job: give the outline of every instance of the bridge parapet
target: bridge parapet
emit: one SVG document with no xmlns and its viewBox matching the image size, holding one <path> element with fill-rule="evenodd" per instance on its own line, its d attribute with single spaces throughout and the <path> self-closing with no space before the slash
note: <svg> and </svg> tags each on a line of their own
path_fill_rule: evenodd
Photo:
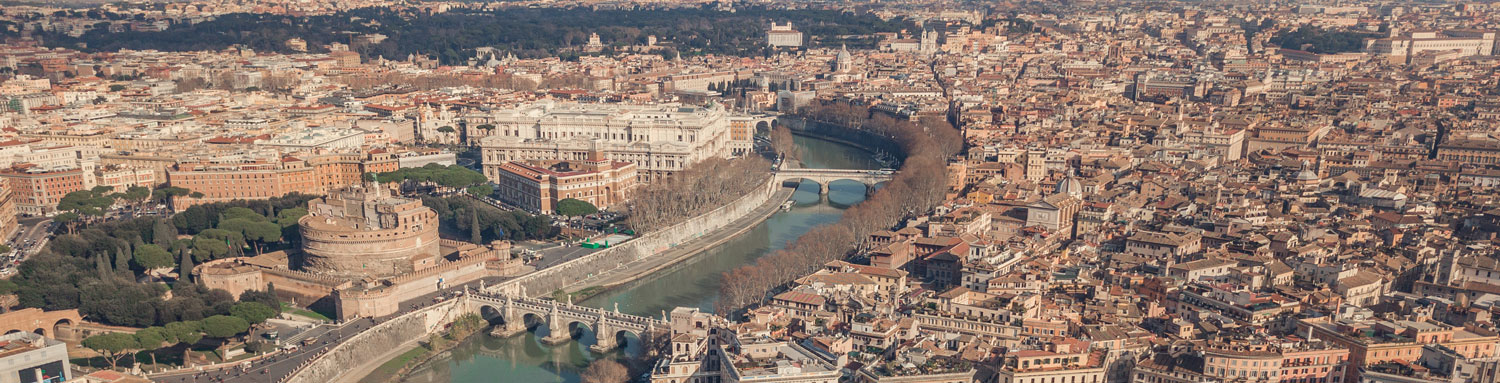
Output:
<svg viewBox="0 0 1500 383">
<path fill-rule="evenodd" d="M 513 334 L 526 331 L 525 317 L 534 314 L 549 330 L 549 336 L 543 341 L 551 343 L 561 343 L 571 339 L 569 326 L 575 322 L 588 326 L 595 331 L 596 343 L 590 348 L 601 353 L 618 347 L 616 335 L 621 332 L 629 332 L 640 338 L 650 332 L 668 329 L 668 323 L 664 320 L 542 299 L 512 296 L 493 292 L 472 292 L 468 295 L 474 310 L 483 311 L 484 306 L 493 309 L 501 317 L 501 333 Z"/>
<path fill-rule="evenodd" d="M 895 175 L 894 171 L 844 169 L 823 169 L 794 168 L 790 169 L 783 169 L 775 173 L 774 178 L 775 182 L 782 183 L 795 180 L 802 181 L 811 181 L 820 184 L 822 194 L 827 194 L 829 190 L 829 183 L 841 180 L 848 180 L 862 183 L 871 188 L 878 183 L 891 181 Z"/>
</svg>

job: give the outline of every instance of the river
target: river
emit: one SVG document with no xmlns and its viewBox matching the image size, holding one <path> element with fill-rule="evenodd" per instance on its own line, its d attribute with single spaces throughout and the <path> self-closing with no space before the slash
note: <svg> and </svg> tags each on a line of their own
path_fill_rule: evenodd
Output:
<svg viewBox="0 0 1500 383">
<path fill-rule="evenodd" d="M 716 299 L 722 273 L 782 248 L 789 242 L 813 227 L 837 221 L 844 208 L 865 199 L 865 186 L 854 181 L 832 182 L 826 201 L 819 194 L 819 186 L 810 182 L 800 185 L 792 198 L 796 203 L 792 209 L 776 213 L 747 232 L 721 245 L 674 266 L 578 303 L 584 305 L 609 309 L 618 307 L 621 312 L 658 317 L 676 307 L 697 307 L 711 312 Z M 506 382 L 571 383 L 580 382 L 579 374 L 593 359 L 603 357 L 612 358 L 639 353 L 639 343 L 631 338 L 624 348 L 602 355 L 587 350 L 594 343 L 592 331 L 585 329 L 578 341 L 552 346 L 544 345 L 539 340 L 548 334 L 545 326 L 532 332 L 507 338 L 478 335 L 457 346 L 450 355 L 432 362 L 410 375 L 406 381 L 451 383 Z M 808 168 L 875 169 L 880 167 L 866 151 L 832 142 L 799 136 L 794 139 L 802 151 L 802 166 Z M 366 382 L 383 381 L 389 372 L 378 372 L 366 378 Z"/>
</svg>

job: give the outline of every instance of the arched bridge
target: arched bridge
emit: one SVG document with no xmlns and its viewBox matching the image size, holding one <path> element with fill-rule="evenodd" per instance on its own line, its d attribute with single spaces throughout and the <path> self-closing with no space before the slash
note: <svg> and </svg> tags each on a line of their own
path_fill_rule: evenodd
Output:
<svg viewBox="0 0 1500 383">
<path fill-rule="evenodd" d="M 496 293 L 479 291 L 469 293 L 470 303 L 487 319 L 500 321 L 497 331 L 507 334 L 514 334 L 526 331 L 529 323 L 548 326 L 549 335 L 542 341 L 551 345 L 571 341 L 571 329 L 575 324 L 589 327 L 594 330 L 596 342 L 590 349 L 604 352 L 620 346 L 616 338 L 622 333 L 629 333 L 643 340 L 651 332 L 668 330 L 668 323 L 663 320 L 641 316 L 620 313 L 617 309 L 612 311 L 542 299 L 519 297 Z"/>
<path fill-rule="evenodd" d="M 895 175 L 894 171 L 842 169 L 825 169 L 791 168 L 778 170 L 774 175 L 776 183 L 782 183 L 790 181 L 812 181 L 821 185 L 821 193 L 826 195 L 829 191 L 829 183 L 841 180 L 848 180 L 860 182 L 872 189 L 874 185 L 892 180 Z"/>
</svg>

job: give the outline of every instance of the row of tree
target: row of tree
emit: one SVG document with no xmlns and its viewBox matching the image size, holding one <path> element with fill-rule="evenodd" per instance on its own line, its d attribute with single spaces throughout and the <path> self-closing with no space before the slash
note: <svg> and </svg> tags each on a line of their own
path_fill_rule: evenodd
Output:
<svg viewBox="0 0 1500 383">
<path fill-rule="evenodd" d="M 422 167 L 410 168 L 403 168 L 389 172 L 377 173 L 370 175 L 370 179 L 384 183 L 405 181 L 428 182 L 451 188 L 465 188 L 476 185 L 484 184 L 489 181 L 483 174 L 459 165 L 453 165 L 445 166 L 437 164 L 428 164 Z"/>
<path fill-rule="evenodd" d="M 829 262 L 843 258 L 867 238 L 866 233 L 893 227 L 903 220 L 926 212 L 943 201 L 947 190 L 946 161 L 962 148 L 961 136 L 943 120 L 931 120 L 919 123 L 891 118 L 881 113 L 871 118 L 866 108 L 865 116 L 852 125 L 842 125 L 842 129 L 858 129 L 885 137 L 900 146 L 907 156 L 899 174 L 889 183 L 866 200 L 845 210 L 839 222 L 814 228 L 792 242 L 784 249 L 759 259 L 754 264 L 746 265 L 724 273 L 716 308 L 719 313 L 727 314 L 760 302 L 773 292 L 793 280 L 814 271 Z M 833 105 L 826 108 L 814 108 L 808 116 L 849 110 L 847 105 Z"/>
<path fill-rule="evenodd" d="M 532 215 L 522 211 L 508 211 L 499 209 L 471 198 L 457 196 L 441 197 L 422 197 L 425 206 L 433 209 L 438 215 L 442 225 L 470 233 L 470 241 L 476 243 L 487 243 L 494 240 L 520 240 L 553 238 L 559 233 L 560 229 L 552 225 L 549 217 L 540 215 Z"/>
<path fill-rule="evenodd" d="M 229 309 L 229 315 L 216 315 L 198 320 L 187 320 L 168 323 L 164 325 L 147 327 L 133 333 L 115 332 L 91 336 L 82 340 L 81 345 L 102 354 L 114 369 L 124 357 L 145 350 L 153 350 L 165 347 L 184 346 L 184 352 L 205 338 L 227 339 L 247 332 L 253 325 L 261 323 L 279 314 L 279 307 L 272 307 L 260 302 L 247 301 L 235 304 Z"/>
<path fill-rule="evenodd" d="M 671 176 L 655 180 L 647 185 L 636 188 L 631 197 L 624 205 L 627 212 L 626 225 L 638 232 L 645 232 L 669 226 L 727 204 L 765 184 L 770 174 L 770 164 L 763 158 L 756 156 L 747 156 L 730 160 L 718 158 L 705 159 Z"/>
<path fill-rule="evenodd" d="M 246 250 L 261 251 L 267 246 L 283 246 L 284 233 L 296 233 L 295 221 L 306 213 L 303 195 L 263 201 L 239 201 L 195 206 L 169 219 L 146 217 L 94 223 L 74 233 L 57 236 L 44 249 L 21 264 L 11 281 L 21 306 L 54 310 L 79 309 L 81 313 L 99 322 L 114 325 L 141 327 L 186 320 L 198 320 L 215 315 L 225 315 L 236 298 L 222 290 L 213 290 L 190 283 L 177 283 L 169 288 L 166 284 L 137 282 L 146 271 L 178 267 L 179 281 L 187 281 L 194 264 L 227 257 L 243 255 Z M 172 292 L 170 299 L 165 297 L 168 290 Z M 192 236 L 179 238 L 181 233 Z"/>
</svg>

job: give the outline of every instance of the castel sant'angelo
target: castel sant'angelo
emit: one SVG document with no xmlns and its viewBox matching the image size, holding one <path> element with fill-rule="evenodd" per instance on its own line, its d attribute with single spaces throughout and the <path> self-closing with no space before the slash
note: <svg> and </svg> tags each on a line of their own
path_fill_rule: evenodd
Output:
<svg viewBox="0 0 1500 383">
<path fill-rule="evenodd" d="M 439 216 L 417 199 L 394 196 L 386 185 L 368 183 L 336 190 L 324 197 L 308 201 L 308 214 L 297 221 L 302 239 L 300 252 L 274 252 L 252 257 L 229 258 L 208 262 L 194 270 L 198 281 L 207 287 L 224 289 L 236 295 L 249 290 L 263 290 L 273 285 L 279 295 L 300 305 L 326 305 L 336 310 L 340 318 L 387 315 L 399 311 L 400 303 L 446 287 L 470 282 L 484 277 L 512 275 L 520 271 L 521 262 L 510 254 L 510 243 L 502 241 L 481 245 L 439 238 Z"/>
</svg>

